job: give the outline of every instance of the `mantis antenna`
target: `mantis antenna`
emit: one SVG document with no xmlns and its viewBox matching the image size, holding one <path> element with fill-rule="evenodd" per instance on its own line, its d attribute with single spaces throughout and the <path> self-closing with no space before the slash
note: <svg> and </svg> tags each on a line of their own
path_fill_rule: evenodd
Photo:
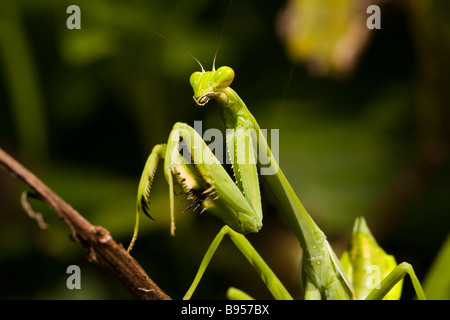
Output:
<svg viewBox="0 0 450 320">
<path fill-rule="evenodd" d="M 215 63 L 219 48 L 220 47 L 223 36 L 228 18 L 231 7 L 232 1 L 230 0 L 224 20 L 218 44 L 216 48 L 216 49 L 213 61 L 212 71 L 215 71 Z"/>
<path fill-rule="evenodd" d="M 144 27 L 147 29 L 173 45 L 180 49 L 192 58 L 198 63 L 201 68 L 202 73 L 206 72 L 205 71 L 202 65 L 198 59 L 190 53 L 190 52 L 180 45 L 162 34 L 154 29 L 140 22 L 133 19 L 134 18 L 128 17 L 132 20 L 139 23 Z"/>
</svg>

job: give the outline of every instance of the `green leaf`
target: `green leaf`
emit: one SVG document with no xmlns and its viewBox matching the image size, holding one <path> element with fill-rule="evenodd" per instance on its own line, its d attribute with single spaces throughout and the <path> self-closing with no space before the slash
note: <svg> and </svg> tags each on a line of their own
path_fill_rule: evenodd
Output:
<svg viewBox="0 0 450 320">
<path fill-rule="evenodd" d="M 343 268 L 354 288 L 356 299 L 365 299 L 368 294 L 379 285 L 382 280 L 397 266 L 395 259 L 392 255 L 388 255 L 377 243 L 370 231 L 363 216 L 355 219 L 355 222 L 352 235 L 349 246 L 342 256 L 340 260 Z M 386 300 L 395 300 L 400 298 L 402 287 L 402 280 L 383 298 Z"/>
</svg>

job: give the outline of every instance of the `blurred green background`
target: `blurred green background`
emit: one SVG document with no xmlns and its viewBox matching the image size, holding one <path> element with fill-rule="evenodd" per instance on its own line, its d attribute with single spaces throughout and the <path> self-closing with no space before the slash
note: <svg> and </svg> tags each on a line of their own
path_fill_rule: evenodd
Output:
<svg viewBox="0 0 450 320">
<path fill-rule="evenodd" d="M 392 1 L 381 4 L 381 30 L 368 30 L 366 25 L 368 1 L 277 1 L 235 0 L 232 4 L 215 64 L 233 66 L 237 76 L 232 86 L 244 100 L 262 127 L 280 129 L 280 165 L 307 209 L 327 235 L 339 256 L 346 247 L 355 217 L 364 215 L 379 244 L 400 261 L 409 261 L 423 281 L 449 231 L 450 193 L 449 132 L 450 71 L 450 5 L 448 1 Z M 200 69 L 194 60 L 177 47 L 153 33 L 151 27 L 189 51 L 209 70 L 217 47 L 229 1 L 80 1 L 4 0 L 0 2 L 0 147 L 14 156 L 95 225 L 101 225 L 110 230 L 115 240 L 127 246 L 133 232 L 136 188 L 146 159 L 154 145 L 165 142 L 174 123 L 204 120 L 203 129 L 221 126 L 215 101 L 204 108 L 195 107 L 188 79 L 191 73 Z M 133 298 L 119 283 L 87 260 L 82 247 L 69 239 L 70 230 L 46 206 L 30 199 L 35 210 L 43 212 L 50 229 L 40 230 L 20 206 L 20 193 L 26 187 L 0 169 L 0 299 L 124 299 Z M 173 298 L 181 299 L 192 280 L 203 255 L 221 225 L 217 219 L 189 211 L 181 215 L 183 204 L 179 198 L 176 237 L 169 235 L 168 189 L 162 173 L 157 174 L 152 203 L 155 222 L 142 218 L 140 235 L 132 253 L 153 280 Z M 296 299 L 300 297 L 298 273 L 301 249 L 263 185 L 264 229 L 248 237 Z M 235 286 L 258 298 L 271 298 L 258 277 L 229 240 L 224 242 L 193 298 L 223 299 L 228 286 Z M 66 268 L 73 263 L 81 267 L 81 290 L 66 289 Z M 81 30 L 68 30 L 66 8 L 73 3 L 81 8 Z M 440 274 L 444 287 L 436 298 L 450 298 L 448 269 Z M 414 294 L 409 280 L 405 282 L 403 298 L 410 299 Z"/>
</svg>

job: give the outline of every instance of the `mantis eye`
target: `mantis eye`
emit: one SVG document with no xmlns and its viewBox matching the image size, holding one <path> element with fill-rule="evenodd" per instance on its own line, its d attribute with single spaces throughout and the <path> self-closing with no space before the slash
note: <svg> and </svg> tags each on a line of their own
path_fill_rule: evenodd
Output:
<svg viewBox="0 0 450 320">
<path fill-rule="evenodd" d="M 214 74 L 214 80 L 216 89 L 224 89 L 230 86 L 230 85 L 234 79 L 235 75 L 234 71 L 232 68 L 224 66 L 225 67 L 220 67 Z"/>
<path fill-rule="evenodd" d="M 193 88 L 197 87 L 197 85 L 199 78 L 200 77 L 202 73 L 197 71 L 198 72 L 194 72 L 190 77 L 190 83 Z"/>
</svg>

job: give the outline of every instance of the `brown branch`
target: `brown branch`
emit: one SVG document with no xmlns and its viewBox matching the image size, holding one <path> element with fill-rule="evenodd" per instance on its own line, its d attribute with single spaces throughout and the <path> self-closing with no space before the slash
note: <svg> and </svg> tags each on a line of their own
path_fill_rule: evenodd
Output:
<svg viewBox="0 0 450 320">
<path fill-rule="evenodd" d="M 0 147 L 0 166 L 10 173 L 24 182 L 34 191 L 36 196 L 54 210 L 57 215 L 63 222 L 69 226 L 72 232 L 72 238 L 83 246 L 87 252 L 87 256 L 90 261 L 96 263 L 106 270 L 122 283 L 136 298 L 152 300 L 167 300 L 171 298 L 159 288 L 146 273 L 142 268 L 127 252 L 122 245 L 117 244 L 113 239 L 109 231 L 101 226 L 94 226 L 69 205 L 58 196 L 32 173 L 5 152 Z"/>
</svg>

